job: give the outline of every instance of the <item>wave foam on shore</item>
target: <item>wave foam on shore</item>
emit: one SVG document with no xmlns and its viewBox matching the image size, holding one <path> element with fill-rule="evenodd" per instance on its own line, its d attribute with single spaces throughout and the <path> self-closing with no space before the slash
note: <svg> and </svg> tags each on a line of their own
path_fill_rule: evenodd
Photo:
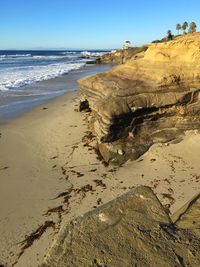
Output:
<svg viewBox="0 0 200 267">
<path fill-rule="evenodd" d="M 83 67 L 86 64 L 82 63 L 60 63 L 58 64 L 52 64 L 44 66 L 13 67 L 12 70 L 6 71 L 6 69 L 0 71 L 0 91 L 8 91 L 9 89 L 18 88 L 24 86 L 29 85 L 33 83 L 61 76 L 73 70 L 76 70 Z"/>
</svg>

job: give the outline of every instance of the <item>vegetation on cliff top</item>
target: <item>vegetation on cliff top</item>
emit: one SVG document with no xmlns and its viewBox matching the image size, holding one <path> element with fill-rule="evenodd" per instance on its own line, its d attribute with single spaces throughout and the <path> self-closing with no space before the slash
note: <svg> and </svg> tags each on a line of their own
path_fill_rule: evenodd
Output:
<svg viewBox="0 0 200 267">
<path fill-rule="evenodd" d="M 177 35 L 174 35 L 171 30 L 168 30 L 167 32 L 167 36 L 162 38 L 163 39 L 158 39 L 151 42 L 154 43 L 160 43 L 168 41 L 173 39 L 179 36 L 180 36 L 179 31 L 182 30 L 182 34 L 192 33 L 196 32 L 197 26 L 195 22 L 191 22 L 189 25 L 187 21 L 185 21 L 182 25 L 179 23 L 176 25 Z M 188 32 L 186 32 L 186 30 L 189 26 Z"/>
<path fill-rule="evenodd" d="M 182 25 L 182 27 L 180 23 L 179 22 L 176 26 L 176 29 L 178 32 L 179 35 L 179 30 L 181 30 L 182 28 L 183 34 L 186 34 L 186 30 L 189 26 L 188 33 L 192 33 L 197 31 L 196 30 L 197 26 L 195 22 L 191 22 L 188 26 L 188 22 L 186 20 Z"/>
</svg>

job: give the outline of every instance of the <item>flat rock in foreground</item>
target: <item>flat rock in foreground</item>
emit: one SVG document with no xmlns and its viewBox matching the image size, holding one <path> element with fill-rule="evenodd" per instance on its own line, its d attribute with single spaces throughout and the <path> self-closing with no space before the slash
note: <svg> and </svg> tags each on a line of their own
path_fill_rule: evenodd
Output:
<svg viewBox="0 0 200 267">
<path fill-rule="evenodd" d="M 61 232 L 59 237 L 53 245 L 45 260 L 43 267 L 87 267 L 91 266 L 100 267 L 123 267 L 130 266 L 147 267 L 160 266 L 164 267 L 187 266 L 195 267 L 200 266 L 200 241 L 198 237 L 199 232 L 198 228 L 180 228 L 173 223 L 161 204 L 150 188 L 144 186 L 140 186 L 134 190 L 84 215 L 69 223 Z M 190 213 L 190 221 L 192 215 Z"/>
</svg>

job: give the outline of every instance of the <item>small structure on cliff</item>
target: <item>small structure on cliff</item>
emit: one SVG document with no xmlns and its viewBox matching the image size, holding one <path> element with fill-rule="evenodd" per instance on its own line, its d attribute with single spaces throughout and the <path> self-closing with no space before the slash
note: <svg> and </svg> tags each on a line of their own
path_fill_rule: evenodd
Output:
<svg viewBox="0 0 200 267">
<path fill-rule="evenodd" d="M 131 46 L 131 42 L 129 40 L 125 40 L 124 42 L 123 49 L 125 49 L 125 50 L 130 48 Z"/>
</svg>

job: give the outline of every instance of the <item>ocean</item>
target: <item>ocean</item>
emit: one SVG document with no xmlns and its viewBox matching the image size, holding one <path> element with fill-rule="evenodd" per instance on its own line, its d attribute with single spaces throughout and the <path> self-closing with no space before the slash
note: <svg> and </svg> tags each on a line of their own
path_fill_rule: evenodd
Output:
<svg viewBox="0 0 200 267">
<path fill-rule="evenodd" d="M 31 108 L 34 106 L 44 102 L 47 100 L 62 94 L 65 92 L 75 89 L 75 81 L 83 76 L 106 70 L 110 67 L 104 67 L 106 68 L 100 66 L 88 65 L 86 63 L 108 52 L 109 51 L 96 50 L 88 51 L 84 50 L 42 51 L 18 51 L 4 51 L 0 51 L 0 122 L 5 120 Z"/>
</svg>

